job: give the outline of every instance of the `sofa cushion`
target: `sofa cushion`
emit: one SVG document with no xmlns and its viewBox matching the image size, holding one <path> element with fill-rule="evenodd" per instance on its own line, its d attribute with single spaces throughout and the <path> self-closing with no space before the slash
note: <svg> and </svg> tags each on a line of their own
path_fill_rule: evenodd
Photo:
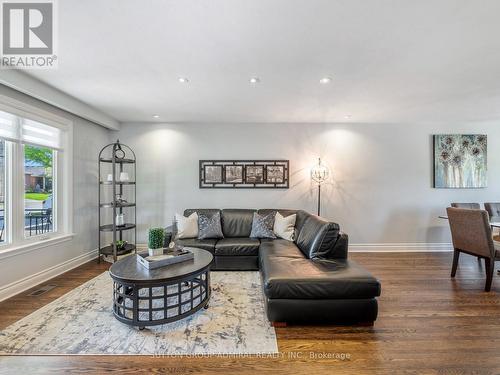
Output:
<svg viewBox="0 0 500 375">
<path fill-rule="evenodd" d="M 269 240 L 271 239 L 261 239 L 261 243 L 259 251 L 259 254 L 261 258 L 265 256 L 268 257 L 282 257 L 297 258 L 304 259 L 304 255 L 294 243 L 287 240 L 281 239 Z"/>
<path fill-rule="evenodd" d="M 256 211 L 252 209 L 224 209 L 221 211 L 222 227 L 224 237 L 249 237 L 251 232 L 252 227 L 253 213 Z"/>
<path fill-rule="evenodd" d="M 202 213 L 199 213 L 198 218 L 198 239 L 218 239 L 224 237 L 222 232 L 220 212 L 217 212 L 212 215 L 206 215 Z"/>
<path fill-rule="evenodd" d="M 332 252 L 338 239 L 340 229 L 338 224 L 326 220 L 318 216 L 310 215 L 309 216 L 303 225 L 296 241 L 297 245 L 307 258 L 313 259 L 318 258 L 328 258 L 330 252 Z"/>
<path fill-rule="evenodd" d="M 295 228 L 294 239 L 297 239 L 301 229 L 303 225 L 307 219 L 310 215 L 310 214 L 303 210 L 285 209 L 259 209 L 257 212 L 262 215 L 265 215 L 271 212 L 280 212 L 281 215 L 286 218 L 290 215 L 295 214 L 297 215 L 295 224 Z"/>
<path fill-rule="evenodd" d="M 248 238 L 227 238 L 221 239 L 216 243 L 215 248 L 215 255 L 232 255 L 234 256 L 243 255 L 247 256 L 252 255 L 258 255 L 259 251 L 260 242 L 258 239 Z"/>
<path fill-rule="evenodd" d="M 372 298 L 380 295 L 380 283 L 370 273 L 353 261 L 343 260 L 311 260 L 303 258 L 299 258 L 272 256 L 267 256 L 263 253 L 261 257 L 261 270 L 265 295 L 271 299 L 355 299 Z"/>
<path fill-rule="evenodd" d="M 273 230 L 276 236 L 290 241 L 294 241 L 295 229 L 295 224 L 297 215 L 293 214 L 286 217 L 282 216 L 279 212 L 276 212 Z"/>
<path fill-rule="evenodd" d="M 215 245 L 217 241 L 216 239 L 204 239 L 190 238 L 188 239 L 176 239 L 175 242 L 176 244 L 188 247 L 194 247 L 209 251 L 214 254 L 215 249 Z"/>
<path fill-rule="evenodd" d="M 186 217 L 177 213 L 175 215 L 176 238 L 182 239 L 185 238 L 198 238 L 198 216 L 196 212 L 193 212 L 192 214 Z"/>
<path fill-rule="evenodd" d="M 276 236 L 273 230 L 273 227 L 275 219 L 275 213 L 270 213 L 266 215 L 261 215 L 255 212 L 253 214 L 252 229 L 250 235 L 251 238 L 266 238 L 275 239 Z"/>
</svg>

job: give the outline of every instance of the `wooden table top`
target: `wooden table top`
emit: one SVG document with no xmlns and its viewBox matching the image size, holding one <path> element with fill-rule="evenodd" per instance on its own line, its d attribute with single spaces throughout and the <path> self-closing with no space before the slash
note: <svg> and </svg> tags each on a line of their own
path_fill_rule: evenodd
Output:
<svg viewBox="0 0 500 375">
<path fill-rule="evenodd" d="M 152 282 L 162 282 L 171 281 L 184 278 L 201 271 L 210 266 L 214 258 L 210 252 L 202 249 L 189 247 L 189 250 L 194 253 L 194 258 L 183 262 L 173 264 L 155 269 L 150 270 L 138 263 L 136 257 L 139 255 L 132 255 L 118 261 L 111 266 L 109 271 L 112 278 L 122 281 L 131 283 Z"/>
</svg>

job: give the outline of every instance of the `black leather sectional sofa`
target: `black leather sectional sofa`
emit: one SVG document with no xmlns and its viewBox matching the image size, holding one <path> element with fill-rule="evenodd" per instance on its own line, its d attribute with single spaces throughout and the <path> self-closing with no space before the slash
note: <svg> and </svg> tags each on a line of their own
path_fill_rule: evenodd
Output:
<svg viewBox="0 0 500 375">
<path fill-rule="evenodd" d="M 187 209 L 183 215 L 188 216 L 193 212 L 212 214 L 220 210 L 224 239 L 177 239 L 177 243 L 204 249 L 213 253 L 215 260 L 213 270 L 260 270 L 262 279 L 264 298 L 268 317 L 271 322 L 300 323 L 371 324 L 376 320 L 378 311 L 377 298 L 381 293 L 380 282 L 362 267 L 348 258 L 348 236 L 340 231 L 339 225 L 301 210 L 243 209 Z M 278 211 L 285 217 L 292 214 L 297 215 L 293 242 L 282 239 L 263 239 L 249 238 L 252 226 L 253 213 L 266 214 L 273 211 Z"/>
</svg>

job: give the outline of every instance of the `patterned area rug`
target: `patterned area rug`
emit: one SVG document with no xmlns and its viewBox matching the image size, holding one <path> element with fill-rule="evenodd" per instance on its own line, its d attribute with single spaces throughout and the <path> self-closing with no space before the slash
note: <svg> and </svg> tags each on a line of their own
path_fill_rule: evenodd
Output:
<svg viewBox="0 0 500 375">
<path fill-rule="evenodd" d="M 142 331 L 119 322 L 114 318 L 111 307 L 112 295 L 112 281 L 107 271 L 10 326 L 0 332 L 0 354 L 110 354 L 157 355 L 236 354 L 278 353 L 275 331 L 266 318 L 263 303 L 259 272 L 211 272 L 212 293 L 209 309 L 203 309 L 181 321 L 158 326 L 148 327 Z"/>
</svg>

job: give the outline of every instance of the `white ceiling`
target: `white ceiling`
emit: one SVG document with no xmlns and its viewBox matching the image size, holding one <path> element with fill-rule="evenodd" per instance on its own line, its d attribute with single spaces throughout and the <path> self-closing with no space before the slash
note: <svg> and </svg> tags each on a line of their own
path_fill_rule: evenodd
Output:
<svg viewBox="0 0 500 375">
<path fill-rule="evenodd" d="M 59 0 L 59 66 L 57 70 L 31 70 L 29 74 L 99 109 L 120 121 L 224 122 L 381 122 L 466 121 L 500 119 L 500 0 L 440 0 L 199 0 L 158 1 L 147 0 Z M 333 79 L 329 85 L 319 85 L 319 78 L 330 75 Z M 261 83 L 252 86 L 248 81 L 253 76 L 260 77 Z M 178 83 L 178 77 L 189 77 L 189 84 Z M 160 114 L 160 120 L 153 120 L 152 114 Z"/>
</svg>

